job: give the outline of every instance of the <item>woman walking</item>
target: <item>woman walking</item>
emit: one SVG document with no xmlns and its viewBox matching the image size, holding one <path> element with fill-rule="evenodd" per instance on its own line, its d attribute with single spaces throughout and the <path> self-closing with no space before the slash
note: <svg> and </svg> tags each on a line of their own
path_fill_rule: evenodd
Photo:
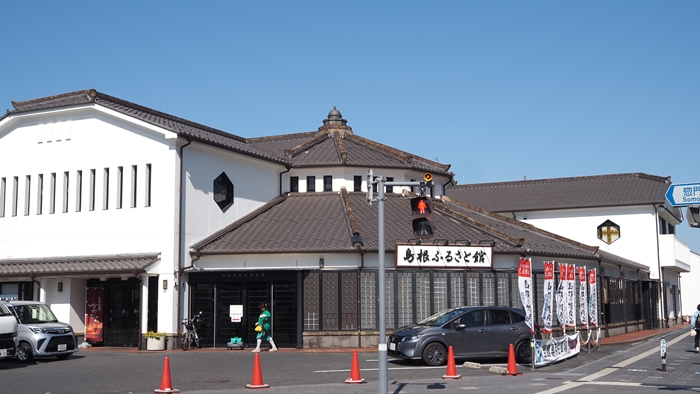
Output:
<svg viewBox="0 0 700 394">
<path fill-rule="evenodd" d="M 700 346 L 699 348 L 700 340 L 700 320 L 699 322 L 698 318 L 700 315 L 700 303 L 697 307 L 697 311 L 695 311 L 691 319 L 691 329 L 695 329 L 694 341 L 695 349 L 696 353 L 700 352 Z"/>
<path fill-rule="evenodd" d="M 268 304 L 264 302 L 259 304 L 261 312 L 257 321 L 255 330 L 257 333 L 256 339 L 257 341 L 257 347 L 251 352 L 260 352 L 260 348 L 262 340 L 264 339 L 269 342 L 271 347 L 269 351 L 273 352 L 278 350 L 270 334 L 271 325 L 270 324 L 271 314 L 268 309 Z"/>
</svg>

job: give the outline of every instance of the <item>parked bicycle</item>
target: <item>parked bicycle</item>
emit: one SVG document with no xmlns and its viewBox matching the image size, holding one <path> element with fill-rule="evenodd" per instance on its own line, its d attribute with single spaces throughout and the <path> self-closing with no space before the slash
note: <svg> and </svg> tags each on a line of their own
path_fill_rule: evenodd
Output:
<svg viewBox="0 0 700 394">
<path fill-rule="evenodd" d="M 200 340 L 196 330 L 196 326 L 201 320 L 202 311 L 201 310 L 198 314 L 191 318 L 186 318 L 182 320 L 185 330 L 181 335 L 181 347 L 183 351 L 189 350 L 192 346 L 196 346 L 197 348 L 201 348 Z"/>
</svg>

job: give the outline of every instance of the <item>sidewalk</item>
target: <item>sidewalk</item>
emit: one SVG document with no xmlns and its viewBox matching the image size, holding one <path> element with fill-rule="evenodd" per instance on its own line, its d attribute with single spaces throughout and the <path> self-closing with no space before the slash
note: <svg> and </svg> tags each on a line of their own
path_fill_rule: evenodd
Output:
<svg viewBox="0 0 700 394">
<path fill-rule="evenodd" d="M 601 338 L 600 341 L 601 346 L 627 344 L 643 341 L 657 336 L 661 336 L 668 333 L 672 333 L 682 329 L 685 330 L 689 329 L 689 325 L 685 324 L 678 324 L 670 328 L 667 328 L 637 331 L 619 335 L 608 338 Z M 306 348 L 302 349 L 290 348 L 279 348 L 279 352 L 295 352 L 318 353 L 350 353 L 356 350 L 359 352 L 377 352 L 377 347 L 369 348 Z M 81 348 L 80 351 L 97 351 L 120 352 L 148 352 L 145 350 L 140 350 L 134 347 L 114 347 L 95 346 L 88 348 Z M 214 348 L 207 347 L 200 349 L 193 349 L 193 351 L 202 352 L 209 352 L 228 351 L 225 347 Z M 180 351 L 180 349 L 168 349 L 164 351 Z M 601 330 L 601 335 L 604 335 L 604 330 Z M 249 351 L 253 348 L 245 349 Z"/>
<path fill-rule="evenodd" d="M 601 346 L 608 345 L 626 344 L 643 341 L 657 336 L 661 336 L 668 333 L 672 333 L 682 329 L 686 330 L 691 327 L 687 324 L 678 324 L 672 327 L 657 329 L 636 331 L 614 336 L 607 338 L 601 338 L 600 341 Z M 601 329 L 601 336 L 603 334 Z"/>
</svg>

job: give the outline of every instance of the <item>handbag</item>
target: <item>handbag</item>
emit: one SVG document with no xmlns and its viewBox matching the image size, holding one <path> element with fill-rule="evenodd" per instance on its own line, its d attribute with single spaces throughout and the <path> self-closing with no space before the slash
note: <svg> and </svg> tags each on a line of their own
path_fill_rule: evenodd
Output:
<svg viewBox="0 0 700 394">
<path fill-rule="evenodd" d="M 696 332 L 695 328 L 691 328 L 690 336 L 693 337 L 697 335 L 697 330 Z"/>
<path fill-rule="evenodd" d="M 262 326 L 258 325 L 259 326 L 256 326 L 254 330 L 257 332 L 262 332 Z"/>
</svg>

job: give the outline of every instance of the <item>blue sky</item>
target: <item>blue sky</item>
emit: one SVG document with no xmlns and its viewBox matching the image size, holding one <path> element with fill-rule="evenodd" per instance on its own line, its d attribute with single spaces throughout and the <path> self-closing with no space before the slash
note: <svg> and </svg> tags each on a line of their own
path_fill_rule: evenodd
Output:
<svg viewBox="0 0 700 394">
<path fill-rule="evenodd" d="M 11 100 L 20 101 L 89 88 L 245 137 L 251 137 L 316 130 L 334 105 L 357 134 L 450 165 L 459 184 L 635 172 L 672 177 L 673 183 L 700 183 L 700 163 L 697 146 L 700 124 L 700 2 L 696 1 L 442 1 L 352 1 L 340 2 L 306 1 L 129 1 L 93 1 L 52 1 L 12 2 L 3 5 L 0 109 L 11 109 Z M 700 231 L 682 223 L 677 234 L 700 253 Z"/>
</svg>

